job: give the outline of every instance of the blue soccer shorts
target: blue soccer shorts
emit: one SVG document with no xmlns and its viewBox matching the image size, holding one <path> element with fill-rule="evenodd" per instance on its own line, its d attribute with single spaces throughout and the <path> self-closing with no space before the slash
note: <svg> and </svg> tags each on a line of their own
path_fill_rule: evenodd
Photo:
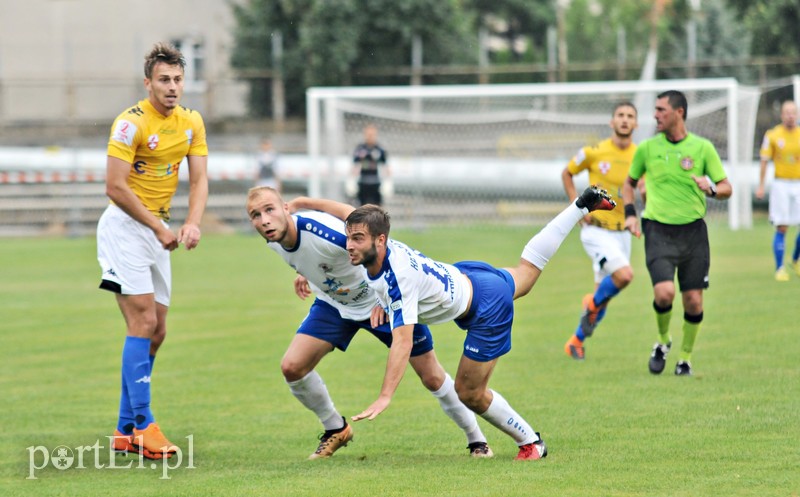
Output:
<svg viewBox="0 0 800 497">
<path fill-rule="evenodd" d="M 356 332 L 360 329 L 368 331 L 388 347 L 392 344 L 392 335 L 389 323 L 385 323 L 377 328 L 371 327 L 369 319 L 359 321 L 342 318 L 337 309 L 328 303 L 316 298 L 308 313 L 296 333 L 306 334 L 325 341 L 345 352 Z M 433 339 L 428 327 L 420 324 L 415 324 L 413 334 L 413 345 L 410 357 L 415 357 L 433 350 Z"/>
<path fill-rule="evenodd" d="M 453 264 L 470 279 L 473 291 L 471 306 L 466 316 L 455 321 L 458 326 L 467 331 L 463 354 L 474 361 L 485 362 L 495 359 L 509 352 L 511 348 L 511 333 L 514 311 L 513 299 L 515 288 L 513 278 L 509 272 L 503 269 L 498 269 L 486 263 L 477 261 L 466 261 Z"/>
</svg>

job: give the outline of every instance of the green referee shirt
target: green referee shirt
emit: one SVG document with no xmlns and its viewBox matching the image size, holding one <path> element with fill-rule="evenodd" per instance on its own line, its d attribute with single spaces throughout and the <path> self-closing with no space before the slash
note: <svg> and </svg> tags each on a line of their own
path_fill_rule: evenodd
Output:
<svg viewBox="0 0 800 497">
<path fill-rule="evenodd" d="M 690 133 L 678 143 L 672 143 L 661 133 L 640 143 L 635 154 L 629 170 L 629 176 L 636 180 L 646 174 L 646 207 L 641 217 L 669 225 L 684 225 L 704 217 L 706 212 L 706 195 L 697 185 L 691 177 L 709 176 L 715 184 L 727 177 L 718 154 L 710 141 Z"/>
</svg>

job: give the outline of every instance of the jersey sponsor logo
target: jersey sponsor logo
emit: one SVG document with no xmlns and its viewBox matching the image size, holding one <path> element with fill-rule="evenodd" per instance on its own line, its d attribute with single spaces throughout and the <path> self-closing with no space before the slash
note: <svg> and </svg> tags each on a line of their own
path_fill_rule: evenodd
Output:
<svg viewBox="0 0 800 497">
<path fill-rule="evenodd" d="M 681 168 L 687 171 L 688 171 L 694 168 L 694 161 L 690 156 L 689 158 L 688 156 L 681 159 L 680 164 Z"/>
<path fill-rule="evenodd" d="M 389 306 L 392 311 L 397 311 L 401 309 L 402 307 L 402 301 L 400 300 L 399 300 L 392 302 Z"/>
<path fill-rule="evenodd" d="M 191 146 L 193 138 L 193 132 L 191 129 L 187 129 L 186 131 L 185 129 L 185 135 L 186 133 L 188 145 L 190 145 Z"/>
<path fill-rule="evenodd" d="M 159 138 L 157 134 L 153 134 L 148 137 L 147 142 L 148 148 L 151 150 L 155 150 L 157 147 L 159 142 Z"/>
<path fill-rule="evenodd" d="M 112 140 L 122 143 L 130 147 L 138 128 L 132 122 L 125 120 L 119 120 L 115 126 L 114 132 L 112 134 Z"/>
<path fill-rule="evenodd" d="M 598 165 L 599 170 L 601 174 L 605 175 L 610 171 L 611 167 L 611 163 L 607 161 L 600 161 Z"/>
<path fill-rule="evenodd" d="M 369 293 L 369 288 L 366 282 L 363 282 L 359 287 L 359 292 L 356 296 L 352 298 L 352 302 L 355 303 L 359 302 L 366 297 Z"/>
<path fill-rule="evenodd" d="M 137 174 L 144 174 L 146 170 L 143 168 L 147 165 L 145 161 L 136 161 L 133 165 L 133 167 Z"/>
</svg>

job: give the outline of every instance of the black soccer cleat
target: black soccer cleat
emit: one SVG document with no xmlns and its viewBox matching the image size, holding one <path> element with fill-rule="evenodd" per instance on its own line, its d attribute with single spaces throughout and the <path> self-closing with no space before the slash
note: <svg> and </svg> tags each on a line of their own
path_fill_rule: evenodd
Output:
<svg viewBox="0 0 800 497">
<path fill-rule="evenodd" d="M 692 376 L 692 369 L 690 363 L 686 361 L 680 360 L 676 365 L 674 374 L 677 376 Z"/>
<path fill-rule="evenodd" d="M 671 341 L 667 344 L 662 344 L 657 342 L 654 346 L 649 361 L 649 371 L 653 374 L 661 374 L 665 367 L 667 353 L 670 351 L 671 345 Z"/>
<path fill-rule="evenodd" d="M 470 456 L 474 458 L 492 458 L 494 454 L 487 442 L 473 442 L 475 443 L 470 443 L 467 447 L 470 453 Z"/>
<path fill-rule="evenodd" d="M 593 185 L 588 187 L 576 200 L 575 203 L 579 208 L 586 208 L 591 212 L 597 210 L 611 210 L 616 207 L 616 203 L 605 190 Z"/>
</svg>

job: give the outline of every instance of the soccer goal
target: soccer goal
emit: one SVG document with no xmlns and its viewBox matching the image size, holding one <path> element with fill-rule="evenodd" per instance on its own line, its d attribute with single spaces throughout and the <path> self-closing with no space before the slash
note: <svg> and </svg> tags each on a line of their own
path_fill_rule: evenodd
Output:
<svg viewBox="0 0 800 497">
<path fill-rule="evenodd" d="M 636 142 L 654 134 L 653 112 L 656 93 L 670 89 L 682 90 L 689 100 L 687 129 L 711 140 L 720 154 L 734 186 L 734 197 L 727 202 L 709 201 L 709 219 L 726 221 L 733 230 L 752 226 L 752 189 L 758 173 L 754 163 L 754 134 L 759 91 L 728 79 L 543 84 L 312 88 L 307 91 L 307 134 L 310 165 L 309 195 L 347 200 L 345 183 L 352 166 L 352 151 L 362 138 L 362 129 L 369 123 L 378 127 L 378 143 L 387 151 L 393 194 L 384 201 L 396 223 L 415 226 L 437 223 L 505 223 L 546 221 L 566 203 L 560 175 L 567 162 L 582 147 L 607 138 L 613 105 L 622 101 L 634 102 L 639 112 L 639 128 L 634 136 Z M 579 189 L 588 181 L 585 174 L 575 177 Z"/>
</svg>

